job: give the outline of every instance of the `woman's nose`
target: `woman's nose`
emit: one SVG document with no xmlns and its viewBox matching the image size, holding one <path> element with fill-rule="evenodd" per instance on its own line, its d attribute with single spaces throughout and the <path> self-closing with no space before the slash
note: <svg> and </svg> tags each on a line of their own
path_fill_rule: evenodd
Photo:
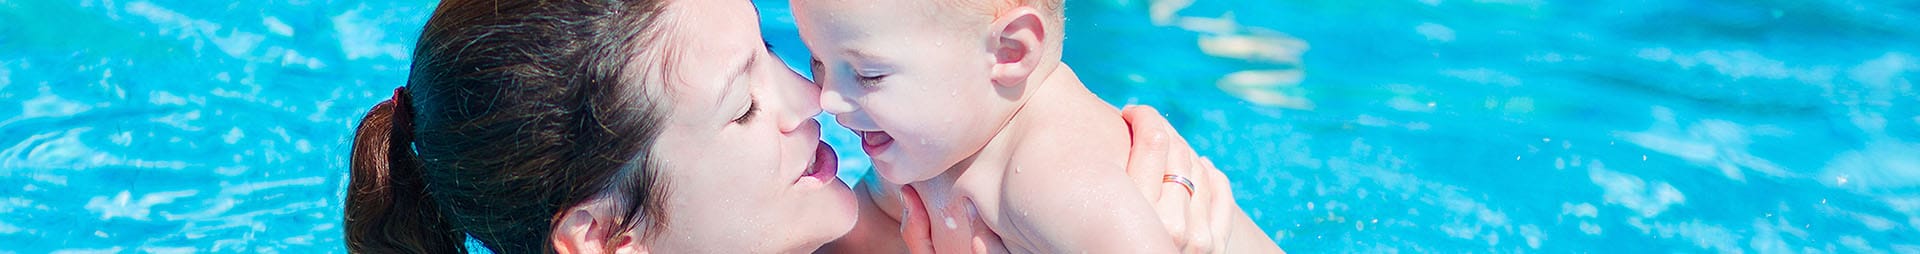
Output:
<svg viewBox="0 0 1920 254">
<path fill-rule="evenodd" d="M 777 88 L 780 99 L 785 106 L 779 123 L 783 131 L 789 132 L 793 131 L 821 112 L 821 108 L 817 99 L 820 95 L 820 88 L 800 75 L 788 69 L 782 69 L 774 79 L 776 83 L 772 85 Z"/>
</svg>

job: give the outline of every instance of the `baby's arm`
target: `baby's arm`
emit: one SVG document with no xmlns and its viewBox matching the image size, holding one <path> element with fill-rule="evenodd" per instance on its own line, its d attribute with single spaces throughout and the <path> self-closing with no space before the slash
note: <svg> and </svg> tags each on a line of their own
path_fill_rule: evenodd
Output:
<svg viewBox="0 0 1920 254">
<path fill-rule="evenodd" d="M 1006 219 L 1011 231 L 1000 234 L 1009 242 L 1023 242 L 1039 252 L 1048 253 L 1174 253 L 1176 249 L 1153 209 L 1125 173 L 1120 165 L 1090 163 L 1070 158 L 1057 158 L 1063 155 L 1069 157 L 1076 153 L 1063 151 L 1044 151 L 1027 155 L 1054 155 L 1053 159 L 1026 160 L 1015 164 L 1024 170 L 1009 170 L 1003 186 L 1000 217 Z"/>
</svg>

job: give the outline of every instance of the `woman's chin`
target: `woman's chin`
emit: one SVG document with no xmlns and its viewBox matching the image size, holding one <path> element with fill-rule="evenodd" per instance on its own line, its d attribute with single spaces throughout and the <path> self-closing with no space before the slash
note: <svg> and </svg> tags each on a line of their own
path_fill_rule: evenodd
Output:
<svg viewBox="0 0 1920 254">
<path fill-rule="evenodd" d="M 837 181 L 833 181 L 811 194 L 806 203 L 802 204 L 802 208 L 795 211 L 807 211 L 808 213 L 798 218 L 797 224 L 811 225 L 806 227 L 815 230 L 829 240 L 840 237 L 852 229 L 858 217 L 858 203 L 856 203 L 856 196 L 848 186 Z M 806 232 L 811 235 L 816 232 Z"/>
<path fill-rule="evenodd" d="M 793 195 L 788 208 L 779 210 L 791 213 L 786 216 L 790 221 L 779 224 L 800 232 L 790 232 L 790 236 L 801 246 L 822 244 L 840 237 L 851 231 L 857 217 L 858 206 L 855 195 L 849 186 L 838 178 L 838 158 L 831 146 L 821 141 L 816 149 L 812 163 L 794 182 L 791 190 Z"/>
<path fill-rule="evenodd" d="M 790 227 L 805 232 L 794 232 L 796 236 L 803 236 L 796 238 L 806 243 L 801 245 L 815 248 L 837 239 L 849 233 L 856 223 L 858 208 L 854 195 L 849 187 L 836 182 L 816 193 L 799 209 L 792 210 L 804 212 L 788 223 L 782 223 Z"/>
<path fill-rule="evenodd" d="M 829 202 L 831 207 L 835 208 L 830 215 L 822 219 L 832 220 L 827 230 L 833 233 L 831 238 L 836 238 L 849 232 L 855 226 L 858 216 L 858 208 L 857 197 L 847 185 L 837 182 L 828 188 L 832 192 L 831 199 Z"/>
</svg>

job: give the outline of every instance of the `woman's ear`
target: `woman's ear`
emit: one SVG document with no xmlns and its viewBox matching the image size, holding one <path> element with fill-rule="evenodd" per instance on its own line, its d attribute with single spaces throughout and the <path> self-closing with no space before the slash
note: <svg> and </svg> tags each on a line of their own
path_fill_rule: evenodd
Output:
<svg viewBox="0 0 1920 254">
<path fill-rule="evenodd" d="M 647 247 L 642 244 L 634 232 L 630 231 L 613 234 L 616 226 L 613 213 L 605 209 L 599 209 L 607 206 L 592 205 L 600 202 L 589 202 L 569 209 L 554 226 L 550 239 L 556 253 L 567 254 L 611 254 L 650 253 Z"/>
<path fill-rule="evenodd" d="M 1049 31 L 1040 13 L 1035 8 L 1023 6 L 1002 13 L 991 24 L 990 50 L 994 53 L 995 60 L 991 76 L 993 82 L 998 85 L 1009 87 L 1024 85 L 1043 60 L 1040 55 L 1043 45 L 1055 39 L 1047 37 Z"/>
</svg>

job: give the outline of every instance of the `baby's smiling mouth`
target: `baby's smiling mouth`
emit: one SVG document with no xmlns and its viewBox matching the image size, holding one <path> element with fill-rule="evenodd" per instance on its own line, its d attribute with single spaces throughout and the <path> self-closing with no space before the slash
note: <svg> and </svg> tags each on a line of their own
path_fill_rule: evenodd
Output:
<svg viewBox="0 0 1920 254">
<path fill-rule="evenodd" d="M 863 143 L 863 150 L 871 156 L 883 151 L 894 141 L 893 137 L 882 131 L 857 131 L 861 138 Z"/>
</svg>

